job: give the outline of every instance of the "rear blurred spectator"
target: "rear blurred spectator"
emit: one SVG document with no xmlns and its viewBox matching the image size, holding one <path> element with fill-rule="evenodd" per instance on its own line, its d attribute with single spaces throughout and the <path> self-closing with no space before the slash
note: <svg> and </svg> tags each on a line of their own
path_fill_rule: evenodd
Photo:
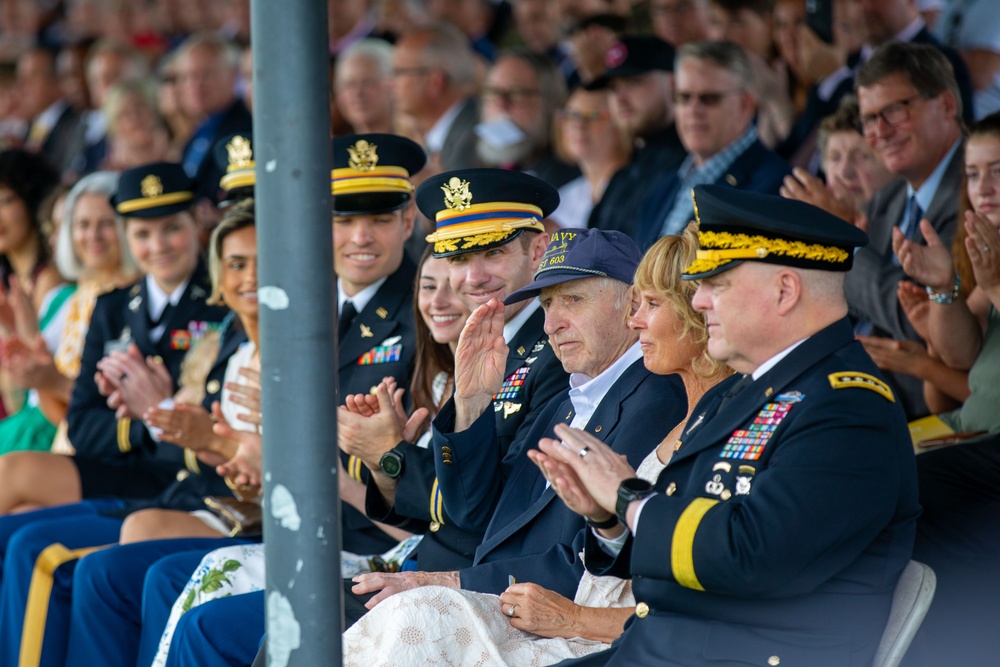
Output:
<svg viewBox="0 0 1000 667">
<path fill-rule="evenodd" d="M 568 42 L 563 42 L 556 5 L 548 0 L 514 0 L 513 9 L 514 29 L 521 44 L 529 51 L 550 58 L 559 68 L 567 82 L 572 82 L 576 68 Z"/>
<path fill-rule="evenodd" d="M 84 43 L 66 45 L 59 52 L 56 58 L 56 68 L 61 94 L 63 98 L 78 111 L 85 112 L 91 105 L 86 76 L 86 63 L 88 48 Z"/>
<path fill-rule="evenodd" d="M 496 46 L 488 39 L 487 34 L 492 24 L 494 16 L 494 4 L 489 0 L 426 0 L 426 5 L 428 17 L 431 21 L 450 23 L 459 29 L 468 39 L 471 46 L 474 51 L 490 62 L 494 61 L 496 57 Z"/>
<path fill-rule="evenodd" d="M 354 43 L 373 34 L 376 26 L 373 15 L 368 11 L 368 0 L 327 0 L 328 12 L 328 31 L 331 55 L 337 55 Z"/>
<path fill-rule="evenodd" d="M 212 0 L 216 12 L 219 25 L 218 31 L 220 35 L 241 46 L 248 46 L 250 42 L 250 0 Z"/>
<path fill-rule="evenodd" d="M 606 60 L 607 73 L 595 82 L 592 87 L 610 87 L 610 110 L 615 125 L 629 136 L 633 143 L 633 152 L 630 164 L 617 172 L 609 184 L 602 199 L 595 207 L 588 222 L 590 227 L 620 231 L 632 237 L 639 222 L 642 205 L 652 188 L 664 175 L 675 171 L 686 157 L 686 151 L 677 134 L 672 103 L 674 50 L 669 44 L 653 36 L 625 36 L 609 50 Z"/>
<path fill-rule="evenodd" d="M 197 196 L 215 200 L 222 173 L 210 153 L 217 139 L 236 133 L 249 133 L 253 130 L 251 116 L 243 101 L 236 95 L 236 82 L 239 64 L 239 52 L 235 45 L 213 34 L 201 33 L 185 40 L 178 49 L 176 61 L 180 107 L 198 123 L 194 133 L 184 148 L 181 158 L 185 171 L 197 181 Z"/>
<path fill-rule="evenodd" d="M 25 149 L 39 153 L 61 173 L 67 169 L 73 157 L 72 150 L 81 116 L 62 95 L 56 70 L 54 53 L 41 48 L 35 48 L 26 52 L 17 61 L 17 96 L 25 117 L 29 119 L 29 128 L 25 141 Z"/>
<path fill-rule="evenodd" d="M 708 0 L 650 0 L 649 10 L 652 23 L 653 33 L 676 48 L 687 43 L 707 39 L 709 23 L 708 12 Z"/>
<path fill-rule="evenodd" d="M 34 0 L 1 0 L 0 5 L 0 28 L 0 61 L 7 62 L 13 62 L 20 55 L 36 44 L 41 25 L 41 13 Z"/>
<path fill-rule="evenodd" d="M 338 108 L 355 133 L 369 133 L 376 132 L 393 133 L 394 122 L 392 55 L 393 48 L 383 40 L 365 39 L 352 45 L 339 56 L 335 66 L 334 91 Z"/>
<path fill-rule="evenodd" d="M 796 110 L 789 92 L 788 70 L 780 61 L 776 62 L 776 51 L 772 35 L 772 15 L 775 5 L 775 0 L 709 0 L 710 16 L 709 39 L 730 41 L 741 47 L 749 57 L 753 69 L 758 95 L 757 128 L 760 140 L 765 146 L 773 147 L 786 137 L 795 119 Z"/>
<path fill-rule="evenodd" d="M 566 95 L 565 83 L 554 64 L 546 58 L 524 51 L 510 51 L 502 54 L 488 72 L 482 93 L 480 123 L 476 128 L 478 157 L 485 166 L 506 168 L 529 172 L 557 188 L 580 175 L 578 169 L 561 161 L 553 154 L 551 137 L 553 114 L 563 105 Z"/>
<path fill-rule="evenodd" d="M 612 176 L 629 162 L 631 151 L 630 138 L 614 126 L 610 115 L 609 94 L 607 90 L 588 91 L 578 87 L 570 95 L 563 109 L 558 112 L 555 133 L 556 154 L 567 163 L 577 165 L 583 174 L 559 188 L 560 205 L 549 217 L 561 227 L 585 228 L 594 204 L 601 199 Z"/>
<path fill-rule="evenodd" d="M 107 11 L 113 4 L 107 0 L 64 0 L 65 15 L 64 26 L 64 36 L 67 41 L 77 43 L 93 42 L 105 35 L 105 23 Z"/>
<path fill-rule="evenodd" d="M 158 161 L 175 160 L 178 155 L 171 153 L 170 135 L 165 121 L 157 111 L 154 91 L 147 81 L 127 80 L 111 88 L 106 95 L 103 112 L 107 120 L 107 152 L 100 165 L 103 169 L 119 171 Z"/>
<path fill-rule="evenodd" d="M 398 41 L 392 55 L 394 96 L 397 112 L 404 115 L 430 156 L 428 167 L 433 171 L 452 170 L 476 166 L 474 129 L 479 117 L 479 108 L 476 96 L 476 72 L 474 55 L 465 37 L 453 25 L 435 24 L 407 34 Z"/>
<path fill-rule="evenodd" d="M 5 150 L 12 147 L 20 147 L 27 133 L 27 120 L 24 116 L 18 100 L 16 81 L 16 67 L 12 64 L 0 64 L 0 150 Z"/>
<path fill-rule="evenodd" d="M 577 75 L 583 84 L 589 84 L 603 74 L 606 68 L 605 59 L 612 46 L 617 43 L 628 27 L 627 19 L 620 15 L 603 13 L 583 17 L 572 24 L 568 31 Z"/>
<path fill-rule="evenodd" d="M 394 41 L 406 34 L 427 25 L 428 19 L 424 0 L 376 0 L 374 10 L 376 24 L 375 29 L 375 34 L 390 36 Z"/>
<path fill-rule="evenodd" d="M 74 179 L 96 170 L 100 167 L 107 153 L 107 120 L 104 109 L 108 92 L 111 87 L 124 80 L 134 80 L 144 77 L 146 73 L 145 63 L 137 53 L 122 43 L 103 39 L 91 48 L 86 64 L 86 79 L 90 108 L 84 112 L 70 170 Z"/>
<path fill-rule="evenodd" d="M 177 70 L 176 58 L 174 54 L 168 54 L 159 62 L 160 69 L 156 94 L 157 110 L 166 122 L 169 130 L 171 147 L 169 152 L 173 156 L 172 160 L 179 160 L 183 150 L 195 130 L 195 120 L 181 107 Z"/>
<path fill-rule="evenodd" d="M 943 43 L 958 50 L 969 67 L 973 88 L 974 115 L 978 120 L 1000 108 L 1000 4 L 993 0 L 953 0 L 945 5 L 933 32 Z"/>
</svg>

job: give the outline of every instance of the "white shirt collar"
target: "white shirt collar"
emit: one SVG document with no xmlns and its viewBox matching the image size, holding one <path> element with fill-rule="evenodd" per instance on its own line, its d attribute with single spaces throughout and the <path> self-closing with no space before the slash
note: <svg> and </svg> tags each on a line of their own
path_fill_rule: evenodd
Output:
<svg viewBox="0 0 1000 667">
<path fill-rule="evenodd" d="M 447 111 L 439 117 L 435 124 L 425 135 L 425 146 L 427 151 L 431 153 L 438 153 L 444 148 L 444 144 L 451 127 L 467 100 L 461 99 L 449 107 Z"/>
<path fill-rule="evenodd" d="M 352 296 L 348 296 L 344 291 L 340 280 L 338 279 L 337 285 L 338 289 L 338 313 L 342 312 L 343 306 L 346 301 L 350 300 L 354 306 L 357 313 L 361 313 L 387 279 L 388 275 L 359 291 L 358 293 Z"/>
<path fill-rule="evenodd" d="M 537 298 L 532 298 L 515 316 L 505 323 L 503 333 L 505 343 L 510 344 L 511 340 L 515 337 L 523 325 L 540 306 L 539 302 Z"/>
<path fill-rule="evenodd" d="M 623 373 L 634 363 L 642 358 L 641 345 L 637 341 L 613 363 L 596 377 L 592 378 L 581 373 L 572 373 L 569 380 L 571 388 L 569 396 L 574 408 L 574 417 L 570 425 L 575 428 L 585 428 L 610 388 L 615 384 Z"/>
<path fill-rule="evenodd" d="M 775 366 L 796 348 L 804 342 L 807 338 L 803 338 L 778 353 L 763 363 L 754 370 L 751 377 L 755 381 L 768 371 Z"/>
</svg>

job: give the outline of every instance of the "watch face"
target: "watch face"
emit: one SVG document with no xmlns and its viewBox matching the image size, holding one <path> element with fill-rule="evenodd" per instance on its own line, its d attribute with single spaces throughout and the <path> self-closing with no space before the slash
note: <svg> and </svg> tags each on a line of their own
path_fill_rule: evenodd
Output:
<svg viewBox="0 0 1000 667">
<path fill-rule="evenodd" d="M 394 478 L 400 474 L 402 466 L 402 462 L 399 457 L 389 452 L 382 456 L 379 464 L 382 471 L 387 475 Z"/>
<path fill-rule="evenodd" d="M 640 478 L 633 478 L 625 480 L 621 483 L 621 487 L 631 493 L 640 493 L 651 489 L 652 485 L 647 481 Z"/>
</svg>

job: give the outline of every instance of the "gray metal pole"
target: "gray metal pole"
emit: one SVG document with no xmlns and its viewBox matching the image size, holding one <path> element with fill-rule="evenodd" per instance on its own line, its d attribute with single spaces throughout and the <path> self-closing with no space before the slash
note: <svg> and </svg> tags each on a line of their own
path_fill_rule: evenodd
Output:
<svg viewBox="0 0 1000 667">
<path fill-rule="evenodd" d="M 341 665 L 340 513 L 338 496 L 335 391 L 337 383 L 334 343 L 334 289 L 330 205 L 329 66 L 326 0 L 251 0 L 253 64 L 256 191 L 264 427 L 264 526 L 266 562 L 267 662 L 271 667 Z"/>
</svg>

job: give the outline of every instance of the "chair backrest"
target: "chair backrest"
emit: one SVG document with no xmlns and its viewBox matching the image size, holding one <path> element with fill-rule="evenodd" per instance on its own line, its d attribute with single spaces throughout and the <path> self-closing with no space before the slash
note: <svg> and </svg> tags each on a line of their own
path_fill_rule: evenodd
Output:
<svg viewBox="0 0 1000 667">
<path fill-rule="evenodd" d="M 911 559 L 902 573 L 895 589 L 888 621 L 873 662 L 873 667 L 897 667 L 905 654 L 928 610 L 933 599 L 936 587 L 936 576 L 931 567 Z"/>
</svg>

